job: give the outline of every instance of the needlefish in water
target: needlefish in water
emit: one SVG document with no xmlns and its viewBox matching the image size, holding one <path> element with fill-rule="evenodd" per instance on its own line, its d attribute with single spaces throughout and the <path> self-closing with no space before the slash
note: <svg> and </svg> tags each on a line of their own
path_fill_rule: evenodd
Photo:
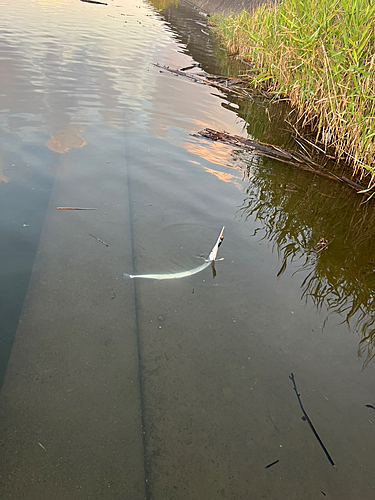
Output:
<svg viewBox="0 0 375 500">
<path fill-rule="evenodd" d="M 216 259 L 218 250 L 224 238 L 223 234 L 225 227 L 224 225 L 214 246 L 207 259 L 204 263 L 197 267 L 190 270 L 176 273 L 158 274 L 143 274 L 133 275 L 125 273 L 123 275 L 124 278 L 138 278 L 159 280 L 172 279 L 178 279 L 190 276 L 198 273 L 202 271 L 211 265 L 214 265 L 215 261 L 224 259 Z"/>
</svg>

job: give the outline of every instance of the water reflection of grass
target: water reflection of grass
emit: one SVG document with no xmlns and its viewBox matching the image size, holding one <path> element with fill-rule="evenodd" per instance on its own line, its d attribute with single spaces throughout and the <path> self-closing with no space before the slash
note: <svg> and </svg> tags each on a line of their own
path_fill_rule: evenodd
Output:
<svg viewBox="0 0 375 500">
<path fill-rule="evenodd" d="M 325 306 L 331 314 L 341 315 L 348 326 L 361 334 L 358 352 L 365 357 L 364 367 L 375 355 L 375 214 L 371 203 L 363 204 L 355 195 L 348 201 L 351 194 L 340 185 L 306 177 L 304 172 L 277 167 L 265 159 L 262 168 L 256 168 L 256 174 L 247 190 L 247 196 L 241 209 L 243 218 L 254 217 L 260 224 L 260 229 L 278 252 L 281 262 L 279 277 L 292 262 L 294 273 L 303 273 L 302 290 L 302 299 L 311 299 L 318 310 Z M 314 247 L 321 237 L 333 240 L 328 249 L 318 254 L 314 251 Z"/>
<path fill-rule="evenodd" d="M 160 10 L 166 9 L 168 7 L 172 5 L 177 6 L 179 2 L 179 0 L 148 0 L 149 2 L 155 9 Z"/>
</svg>

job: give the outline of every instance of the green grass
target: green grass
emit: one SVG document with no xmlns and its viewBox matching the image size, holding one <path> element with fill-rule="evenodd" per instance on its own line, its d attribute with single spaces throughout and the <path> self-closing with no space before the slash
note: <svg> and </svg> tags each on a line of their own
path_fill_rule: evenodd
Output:
<svg viewBox="0 0 375 500">
<path fill-rule="evenodd" d="M 261 85 L 279 95 L 288 96 L 297 114 L 296 119 L 298 126 L 310 128 L 318 140 L 334 151 L 336 156 L 350 164 L 359 177 L 369 185 L 375 184 L 375 36 L 375 2 L 370 0 L 284 0 L 280 3 L 261 6 L 251 13 L 243 12 L 238 15 L 214 20 L 224 41 L 229 49 L 253 64 L 251 83 L 257 86 Z"/>
</svg>

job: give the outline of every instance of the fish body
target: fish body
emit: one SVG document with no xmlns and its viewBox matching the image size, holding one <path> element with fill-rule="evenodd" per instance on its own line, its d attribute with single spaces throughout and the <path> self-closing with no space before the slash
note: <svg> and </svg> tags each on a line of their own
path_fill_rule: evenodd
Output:
<svg viewBox="0 0 375 500">
<path fill-rule="evenodd" d="M 142 274 L 134 275 L 123 273 L 123 277 L 132 279 L 136 278 L 145 279 L 161 280 L 172 279 L 178 279 L 187 277 L 198 273 L 202 271 L 211 265 L 213 265 L 215 261 L 217 256 L 218 250 L 224 238 L 223 233 L 226 226 L 223 226 L 218 239 L 209 255 L 208 259 L 201 265 L 190 270 L 176 273 L 154 274 Z"/>
<path fill-rule="evenodd" d="M 188 271 L 178 272 L 179 273 L 157 274 L 149 274 L 131 275 L 124 273 L 124 278 L 139 278 L 159 280 L 172 279 L 178 279 L 190 276 L 198 273 L 208 267 L 212 263 L 209 261 L 205 261 L 204 263 L 197 267 Z"/>
</svg>

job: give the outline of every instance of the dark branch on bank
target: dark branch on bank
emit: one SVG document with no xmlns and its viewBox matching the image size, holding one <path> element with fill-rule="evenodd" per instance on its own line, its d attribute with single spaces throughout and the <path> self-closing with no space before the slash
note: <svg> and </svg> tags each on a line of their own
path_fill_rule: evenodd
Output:
<svg viewBox="0 0 375 500">
<path fill-rule="evenodd" d="M 289 152 L 279 147 L 244 138 L 240 136 L 228 134 L 224 132 L 220 132 L 207 128 L 198 132 L 196 135 L 215 141 L 219 141 L 226 144 L 249 151 L 253 152 L 259 155 L 273 159 L 326 178 L 335 179 L 333 175 L 321 171 L 313 167 L 320 167 L 306 156 L 296 153 Z"/>
<path fill-rule="evenodd" d="M 365 188 L 359 184 L 351 180 L 344 176 L 338 176 L 333 173 L 320 170 L 321 166 L 302 153 L 287 151 L 277 146 L 243 138 L 243 137 L 213 130 L 214 129 L 207 128 L 195 134 L 191 134 L 194 136 L 200 136 L 213 141 L 219 141 L 223 143 L 255 153 L 262 156 L 270 158 L 325 178 L 342 182 L 359 192 Z"/>
<path fill-rule="evenodd" d="M 335 467 L 335 464 L 332 459 L 329 453 L 318 434 L 313 425 L 304 408 L 301 400 L 300 395 L 297 390 L 297 389 L 293 372 L 289 377 L 291 379 L 293 386 L 293 388 L 296 394 L 299 404 L 304 416 L 303 419 L 307 421 L 311 429 L 323 450 L 325 454 L 331 465 Z"/>
<path fill-rule="evenodd" d="M 374 189 L 366 192 L 366 188 L 360 184 L 344 176 L 326 172 L 322 172 L 321 166 L 312 161 L 309 157 L 301 153 L 288 153 L 285 157 L 285 151 L 275 146 L 265 145 L 270 149 L 267 151 L 257 146 L 265 146 L 261 143 L 256 143 L 256 141 L 246 141 L 254 144 L 246 144 L 244 139 L 237 136 L 230 136 L 227 134 L 220 133 L 220 137 L 213 135 L 219 133 L 210 129 L 206 129 L 198 134 L 213 140 L 220 140 L 227 144 L 245 149 L 254 151 L 261 155 L 283 162 L 326 178 L 337 180 L 349 186 L 358 192 L 362 191 L 369 196 L 375 193 Z M 160 69 L 161 72 L 165 71 L 175 75 L 184 77 L 194 82 L 215 87 L 223 91 L 234 94 L 237 98 L 254 100 L 256 97 L 260 97 L 258 89 L 258 94 L 250 94 L 246 88 L 247 82 L 243 79 L 238 79 L 207 74 L 199 75 L 185 72 L 196 67 L 196 65 L 192 65 L 181 69 L 172 69 L 167 66 L 163 66 L 156 62 L 154 66 Z M 329 160 L 338 161 L 338 159 L 329 155 L 325 151 L 298 132 L 295 126 L 286 121 L 294 130 L 296 134 L 308 144 L 313 147 L 322 154 Z M 262 99 L 270 99 L 270 95 L 261 92 Z"/>
</svg>

